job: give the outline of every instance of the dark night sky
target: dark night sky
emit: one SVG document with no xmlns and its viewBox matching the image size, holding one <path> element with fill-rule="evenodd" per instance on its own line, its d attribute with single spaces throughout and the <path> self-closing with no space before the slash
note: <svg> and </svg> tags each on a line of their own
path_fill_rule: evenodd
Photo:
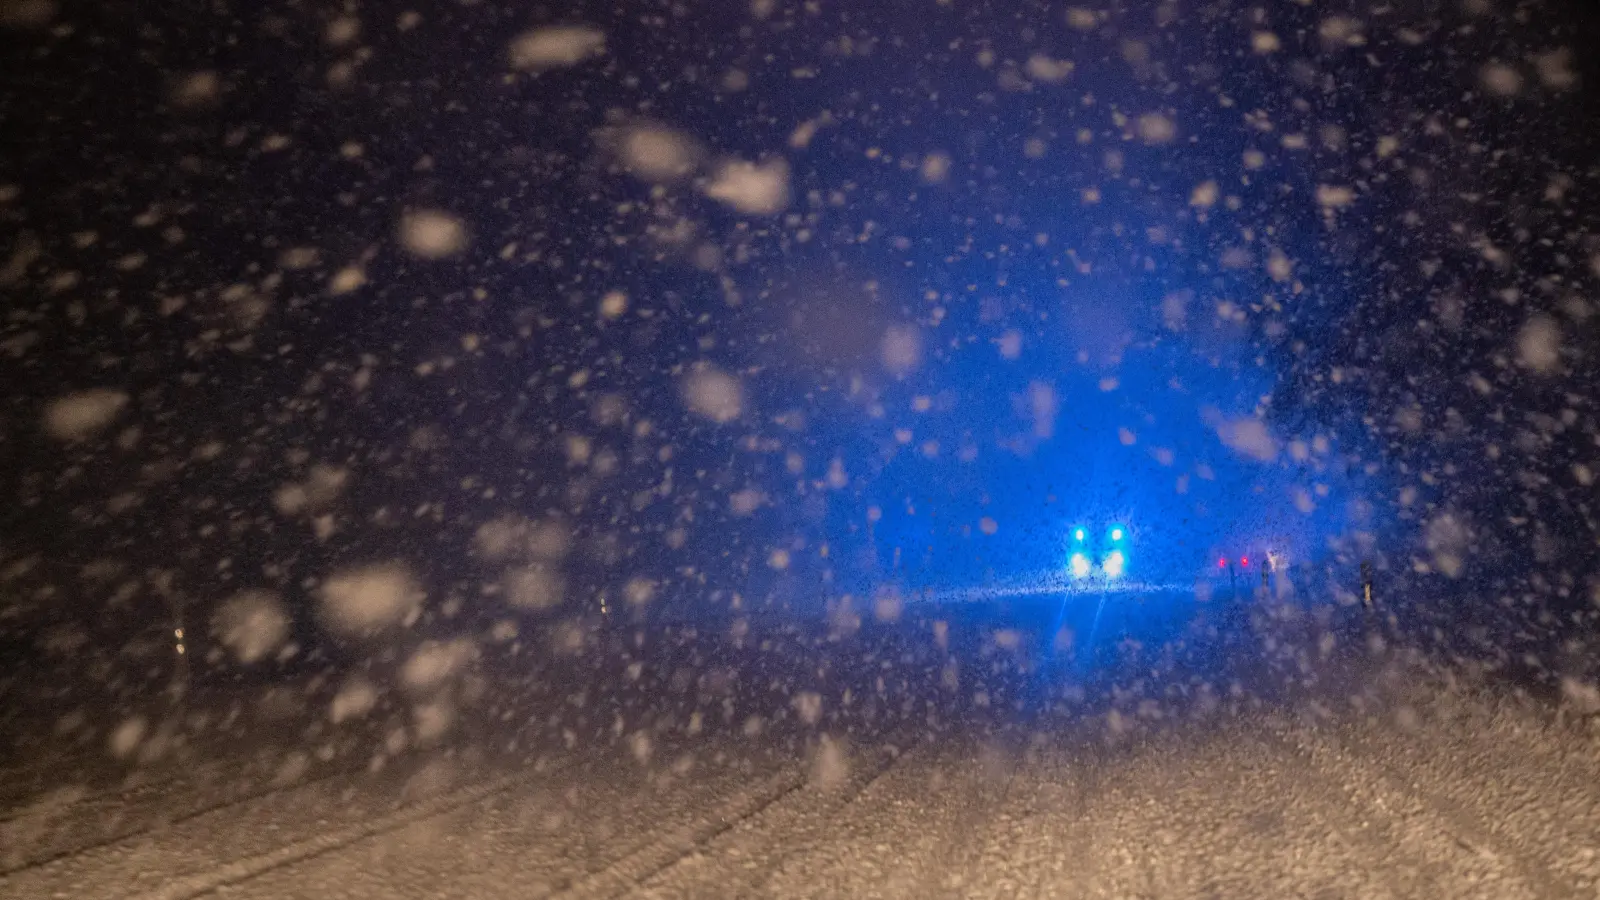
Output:
<svg viewBox="0 0 1600 900">
<path fill-rule="evenodd" d="M 1367 543 L 1398 573 L 1460 555 L 1472 593 L 1537 596 L 1531 610 L 1584 607 L 1595 539 L 1590 487 L 1573 466 L 1597 466 L 1593 331 L 1596 80 L 1582 64 L 1593 39 L 1560 4 L 1502 4 L 1485 16 L 1418 3 L 1327 6 L 1121 3 L 1086 30 L 1053 5 L 783 4 L 762 18 L 742 4 L 364 6 L 348 42 L 331 10 L 302 5 L 100 4 L 2 35 L 7 319 L 0 326 L 4 422 L 0 459 L 17 500 L 0 513 L 0 565 L 12 567 L 9 621 L 99 620 L 122 578 L 84 579 L 98 560 L 140 582 L 152 567 L 174 569 L 198 605 L 255 586 L 305 599 L 328 572 L 366 560 L 404 558 L 438 594 L 474 595 L 488 575 L 470 551 L 476 528 L 504 512 L 558 519 L 576 538 L 567 566 L 574 596 L 645 576 L 698 603 L 719 587 L 813 604 L 831 591 L 883 578 L 895 545 L 930 563 L 921 580 L 1007 579 L 1048 564 L 1075 503 L 1193 529 L 1176 568 L 1292 506 L 1297 488 L 1333 487 L 1303 526 L 1313 559 Z M 702 179 L 724 158 L 786 161 L 789 205 L 775 216 L 733 209 L 692 180 L 654 187 L 626 173 L 610 147 L 645 125 L 672 128 L 698 148 Z M 605 32 L 603 56 L 538 74 L 508 72 L 507 42 L 548 23 L 582 23 Z M 95 386 L 129 395 L 121 420 L 90 442 L 52 442 L 38 426 L 49 399 Z M 407 254 L 396 224 L 412 209 L 443 210 L 466 225 L 471 246 L 444 261 Z M 351 473 L 320 537 L 314 515 L 282 514 L 272 498 L 319 462 Z M 703 363 L 738 377 L 745 406 L 727 423 L 685 409 L 683 387 Z M 1225 445 L 1214 424 L 1261 418 L 1280 450 L 1269 463 Z M 1524 364 L 1529 322 L 1555 327 L 1561 360 L 1545 374 Z M 1031 390 L 1054 386 L 1054 437 L 1043 440 Z M 885 365 L 884 340 L 912 335 L 915 364 Z M 1291 442 L 1322 436 L 1333 450 L 1297 465 Z M 611 322 L 595 311 L 608 291 L 628 295 L 629 313 Z M 329 290 L 349 266 L 365 273 L 358 290 Z M 765 500 L 748 516 L 729 511 L 738 491 Z M 183 87 L 215 83 L 216 96 L 185 105 Z M 1034 58 L 1074 62 L 1053 84 Z M 1275 52 L 1251 52 L 1255 32 L 1275 35 Z M 1579 83 L 1560 81 L 1564 47 Z"/>
</svg>

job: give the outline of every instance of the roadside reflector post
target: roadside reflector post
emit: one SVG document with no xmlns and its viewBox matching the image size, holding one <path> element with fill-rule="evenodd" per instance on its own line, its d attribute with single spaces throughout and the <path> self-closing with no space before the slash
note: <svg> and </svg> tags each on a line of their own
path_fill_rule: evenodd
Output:
<svg viewBox="0 0 1600 900">
<path fill-rule="evenodd" d="M 1374 608 L 1372 588 L 1372 570 L 1370 562 L 1364 561 L 1360 564 L 1363 604 L 1369 610 Z"/>
<path fill-rule="evenodd" d="M 154 591 L 166 602 L 170 616 L 168 630 L 172 643 L 174 658 L 167 689 L 168 701 L 174 704 L 181 704 L 188 694 L 191 668 L 190 660 L 192 637 L 186 629 L 184 602 L 184 596 L 174 586 L 174 573 L 170 570 L 159 570 L 153 574 L 151 581 Z"/>
</svg>

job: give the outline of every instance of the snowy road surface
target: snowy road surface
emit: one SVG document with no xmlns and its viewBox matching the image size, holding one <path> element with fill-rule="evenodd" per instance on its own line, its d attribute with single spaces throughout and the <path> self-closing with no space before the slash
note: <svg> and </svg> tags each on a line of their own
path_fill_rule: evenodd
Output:
<svg viewBox="0 0 1600 900">
<path fill-rule="evenodd" d="M 1390 662 L 1363 675 L 1325 666 L 1316 692 L 1265 701 L 1227 673 L 1183 676 L 1183 660 L 1130 658 L 1098 703 L 1092 681 L 1075 705 L 1037 700 L 1027 677 L 963 675 L 986 697 L 981 705 L 927 704 L 940 679 L 908 687 L 901 702 L 886 681 L 877 714 L 859 711 L 872 683 L 890 644 L 845 643 L 761 672 L 787 697 L 800 673 L 833 672 L 783 725 L 726 714 L 676 732 L 659 713 L 682 673 L 659 654 L 638 676 L 655 724 L 628 719 L 628 695 L 596 693 L 609 742 L 592 735 L 545 740 L 539 726 L 510 727 L 503 711 L 462 723 L 456 739 L 425 749 L 367 755 L 304 751 L 329 744 L 297 737 L 280 746 L 207 751 L 195 764 L 143 767 L 121 781 L 64 784 L 11 803 L 1 819 L 0 897 L 177 898 L 605 897 L 1595 897 L 1600 890 L 1600 747 L 1588 723 L 1497 687 L 1466 687 Z M 18 784 L 40 776 L 24 766 L 4 774 Z M 1163 689 L 1139 686 L 1138 671 L 1155 672 Z M 854 701 L 855 716 L 818 714 Z"/>
<path fill-rule="evenodd" d="M 826 746 L 794 759 L 754 752 L 702 750 L 650 768 L 627 759 L 561 759 L 541 769 L 461 766 L 439 761 L 398 782 L 359 778 L 310 784 L 10 874 L 0 892 L 14 897 L 350 897 L 983 897 L 1312 896 L 1593 897 L 1600 883 L 1600 756 L 1580 738 L 1534 722 L 1526 713 L 1477 707 L 1429 710 L 1410 732 L 1387 723 L 1318 728 L 1260 719 L 1192 725 L 1125 742 L 1049 733 Z"/>
</svg>

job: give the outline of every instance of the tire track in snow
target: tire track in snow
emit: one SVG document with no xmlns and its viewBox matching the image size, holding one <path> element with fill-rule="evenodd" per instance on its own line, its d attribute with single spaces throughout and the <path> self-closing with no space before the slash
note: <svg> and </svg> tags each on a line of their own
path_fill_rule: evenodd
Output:
<svg viewBox="0 0 1600 900">
<path fill-rule="evenodd" d="M 557 892 L 554 896 L 570 898 L 609 898 L 623 895 L 653 875 L 671 866 L 714 838 L 752 817 L 803 787 L 806 781 L 804 773 L 797 769 L 790 768 L 764 778 L 754 787 L 708 813 L 698 813 L 666 834 Z"/>
<path fill-rule="evenodd" d="M 1306 776 L 1304 763 L 1252 738 L 1237 719 L 1148 735 L 1108 734 L 1080 760 L 1084 774 L 1076 788 L 1057 791 L 1057 814 L 1043 820 L 1060 832 L 1035 844 L 1027 858 L 1011 858 L 1021 890 L 1009 893 L 991 883 L 987 896 L 1082 897 L 1177 896 L 1358 896 L 1362 897 L 1485 896 L 1480 892 L 1457 893 L 1435 881 L 1394 871 L 1378 857 L 1384 845 L 1334 797 L 1331 806 L 1327 787 Z"/>
<path fill-rule="evenodd" d="M 941 864 L 930 868 L 914 896 L 951 898 L 957 900 L 970 896 L 976 887 L 993 873 L 979 865 L 985 849 L 985 843 L 971 840 L 971 835 L 989 832 L 1013 798 L 1021 768 L 1029 763 L 1026 750 L 1019 758 L 1005 761 L 1006 773 L 999 789 L 981 793 L 975 798 L 973 808 L 957 812 L 957 822 L 944 846 Z"/>
<path fill-rule="evenodd" d="M 67 812 L 76 808 L 109 800 L 121 806 L 139 803 L 146 797 L 158 795 L 170 786 L 183 782 L 205 786 L 206 780 L 220 774 L 237 779 L 242 773 L 236 768 L 230 770 L 222 762 L 167 761 L 160 768 L 138 769 L 124 775 L 113 784 L 92 787 L 82 784 L 66 784 L 40 790 L 35 789 L 15 798 L 0 814 L 0 828 L 13 821 L 56 811 Z M 269 780 L 274 777 L 271 773 L 260 773 L 255 777 Z M 292 782 L 285 786 L 292 787 L 299 782 Z M 44 772 L 35 777 L 44 777 Z"/>
<path fill-rule="evenodd" d="M 155 815 L 139 821 L 131 827 L 118 828 L 89 839 L 71 842 L 67 845 L 24 856 L 21 863 L 6 862 L 0 869 L 0 878 L 10 877 L 112 845 L 144 837 L 159 830 L 286 791 L 296 790 L 359 773 L 368 769 L 365 761 L 360 765 L 326 771 L 309 778 L 281 783 L 272 782 L 247 788 L 241 793 L 228 794 L 221 800 L 203 801 L 200 805 L 187 807 L 175 815 Z M 67 820 L 82 820 L 86 814 L 105 813 L 105 807 L 97 801 L 111 800 L 118 805 L 135 802 L 141 797 L 139 793 L 122 793 L 113 798 L 108 791 L 85 798 L 79 798 L 64 808 Z M 0 823 L 0 836 L 5 836 L 8 843 L 30 823 L 26 814 Z M 151 794 L 180 780 L 176 777 L 140 787 L 143 794 Z"/>
<path fill-rule="evenodd" d="M 266 899 L 337 890 L 356 897 L 504 896 L 512 884 L 518 896 L 541 897 L 568 892 L 623 861 L 643 855 L 694 816 L 728 808 L 774 776 L 793 769 L 793 757 L 750 748 L 748 738 L 658 752 L 647 763 L 630 754 L 584 755 L 581 770 L 549 781 L 485 798 L 445 814 L 230 888 L 229 896 Z"/>
<path fill-rule="evenodd" d="M 189 900 L 256 877 L 271 871 L 341 849 L 364 839 L 381 835 L 429 818 L 443 814 L 491 796 L 544 779 L 576 764 L 572 759 L 552 767 L 521 772 L 463 787 L 413 804 L 372 819 L 296 841 L 273 850 L 236 860 L 211 869 L 174 879 L 162 887 L 133 896 L 129 900 Z"/>
<path fill-rule="evenodd" d="M 1013 778 L 1008 795 L 1018 797 L 1016 810 L 999 809 L 990 819 L 978 844 L 975 868 L 986 880 L 970 886 L 965 895 L 973 900 L 1028 897 L 1069 898 L 1086 896 L 1091 842 L 1084 820 L 1094 779 L 1093 768 L 1071 762 L 1089 751 L 1079 749 L 1077 758 L 1061 745 L 1035 748 Z"/>
<path fill-rule="evenodd" d="M 1004 745 L 987 734 L 973 734 L 926 747 L 875 780 L 844 813 L 830 817 L 817 840 L 782 857 L 752 895 L 786 897 L 838 897 L 843 896 L 926 897 L 967 890 L 963 880 L 972 876 L 963 847 L 970 843 L 974 824 L 992 813 L 1010 775 L 1011 765 Z"/>
<path fill-rule="evenodd" d="M 633 886 L 635 896 L 655 898 L 677 897 L 693 899 L 711 896 L 754 894 L 785 859 L 814 847 L 824 839 L 834 817 L 853 803 L 867 789 L 919 748 L 907 732 L 897 732 L 852 766 L 843 784 L 799 789 L 785 802 L 775 802 L 701 843 L 703 847 L 693 847 Z"/>
<path fill-rule="evenodd" d="M 14 798 L 0 814 L 0 827 L 18 820 L 37 816 L 50 811 L 61 811 L 97 803 L 109 799 L 121 805 L 137 802 L 143 796 L 153 794 L 183 778 L 182 773 L 169 773 L 154 779 L 128 784 L 127 778 L 115 785 L 91 788 L 81 784 L 58 785 L 53 787 L 38 786 Z"/>
<path fill-rule="evenodd" d="M 221 763 L 199 761 L 195 758 L 166 758 L 158 763 L 122 772 L 111 784 L 102 771 L 95 786 L 84 783 L 96 779 L 92 774 L 76 783 L 59 784 L 63 771 L 84 773 L 92 762 L 102 766 L 119 764 L 106 753 L 85 752 L 68 759 L 49 760 L 29 766 L 36 771 L 0 772 L 0 825 L 36 814 L 42 809 L 67 809 L 73 806 L 93 803 L 110 798 L 123 805 L 137 802 L 145 796 L 159 793 L 163 788 L 182 781 L 201 782 L 220 771 L 235 779 L 241 774 L 237 768 L 230 771 Z M 29 783 L 27 787 L 4 784 L 7 778 Z M 52 777 L 59 783 L 47 786 L 43 781 Z M 16 788 L 7 797 L 8 788 Z"/>
<path fill-rule="evenodd" d="M 1407 847 L 1412 855 L 1436 859 L 1442 855 L 1454 859 L 1453 872 L 1481 869 L 1485 875 L 1521 883 L 1533 897 L 1578 898 L 1585 895 L 1541 862 L 1507 849 L 1490 832 L 1456 804 L 1397 772 L 1389 763 L 1373 754 L 1355 753 L 1346 738 L 1331 730 L 1318 729 L 1314 734 L 1305 731 L 1263 728 L 1256 732 L 1261 739 L 1304 761 L 1307 771 L 1345 799 L 1350 808 L 1359 812 L 1374 812 L 1393 826 L 1385 829 L 1394 847 Z"/>
</svg>

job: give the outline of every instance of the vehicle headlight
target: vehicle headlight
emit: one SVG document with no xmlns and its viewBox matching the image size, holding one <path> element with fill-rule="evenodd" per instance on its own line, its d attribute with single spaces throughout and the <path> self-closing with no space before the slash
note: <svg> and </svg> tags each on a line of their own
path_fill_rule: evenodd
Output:
<svg viewBox="0 0 1600 900">
<path fill-rule="evenodd" d="M 1102 567 L 1106 575 L 1113 578 L 1120 577 L 1124 572 L 1126 561 L 1124 554 L 1119 550 L 1114 550 L 1103 560 Z"/>
<path fill-rule="evenodd" d="M 1076 578 L 1084 578 L 1089 575 L 1092 567 L 1090 561 L 1087 556 L 1081 553 L 1075 553 L 1070 558 L 1069 563 L 1071 574 Z"/>
</svg>

